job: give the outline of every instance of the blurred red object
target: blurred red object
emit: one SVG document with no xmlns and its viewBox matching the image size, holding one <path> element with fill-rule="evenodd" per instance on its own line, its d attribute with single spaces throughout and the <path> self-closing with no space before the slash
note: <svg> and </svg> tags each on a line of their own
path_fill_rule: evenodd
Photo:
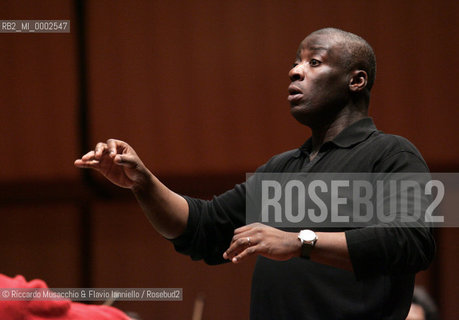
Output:
<svg viewBox="0 0 459 320">
<path fill-rule="evenodd" d="M 42 320 L 46 319 L 61 320 L 80 320 L 84 319 L 99 320 L 129 320 L 130 318 L 121 311 L 113 307 L 100 305 L 90 305 L 73 302 L 67 299 L 57 300 L 34 300 L 33 298 L 29 300 L 6 300 L 0 301 L 0 319 L 5 320 Z M 27 282 L 23 276 L 19 275 L 13 278 L 0 274 L 0 288 L 49 288 L 44 281 L 37 279 Z"/>
</svg>

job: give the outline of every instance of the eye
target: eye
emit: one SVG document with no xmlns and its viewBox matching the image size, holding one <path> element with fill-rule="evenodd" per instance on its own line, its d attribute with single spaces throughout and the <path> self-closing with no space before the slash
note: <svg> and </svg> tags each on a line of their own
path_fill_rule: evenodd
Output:
<svg viewBox="0 0 459 320">
<path fill-rule="evenodd" d="M 319 66 L 321 63 L 322 62 L 316 59 L 311 59 L 309 62 L 310 66 L 315 67 Z"/>
<path fill-rule="evenodd" d="M 299 63 L 295 62 L 292 64 L 292 69 L 296 67 L 298 64 Z"/>
</svg>

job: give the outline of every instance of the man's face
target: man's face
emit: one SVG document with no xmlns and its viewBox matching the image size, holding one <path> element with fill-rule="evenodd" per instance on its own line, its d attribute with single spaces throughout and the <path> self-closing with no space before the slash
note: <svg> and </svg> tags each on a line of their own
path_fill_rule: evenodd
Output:
<svg viewBox="0 0 459 320">
<path fill-rule="evenodd" d="M 338 40 L 332 36 L 318 33 L 310 35 L 302 41 L 297 52 L 295 62 L 289 73 L 289 77 L 291 80 L 288 99 L 291 105 L 291 114 L 301 123 L 313 127 L 327 122 L 336 117 L 349 100 L 349 94 L 348 85 L 349 77 L 344 65 L 345 55 L 346 51 Z"/>
</svg>

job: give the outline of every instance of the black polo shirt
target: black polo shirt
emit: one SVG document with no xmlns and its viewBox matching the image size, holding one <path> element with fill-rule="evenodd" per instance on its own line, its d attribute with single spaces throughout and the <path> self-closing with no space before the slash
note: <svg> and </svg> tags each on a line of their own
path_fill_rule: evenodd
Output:
<svg viewBox="0 0 459 320">
<path fill-rule="evenodd" d="M 411 302 L 415 272 L 427 268 L 433 257 L 435 248 L 434 241 L 428 228 L 381 228 L 367 227 L 345 231 L 346 237 L 354 272 L 319 264 L 305 259 L 295 258 L 285 261 L 275 261 L 262 257 L 258 258 L 253 275 L 250 319 L 405 319 Z M 261 172 L 428 172 L 428 167 L 417 149 L 406 139 L 378 131 L 369 117 L 353 123 L 332 140 L 322 145 L 316 157 L 310 162 L 311 138 L 300 148 L 276 155 L 256 171 Z M 246 190 L 243 183 L 209 201 L 186 197 L 189 207 L 189 217 L 187 229 L 181 236 L 172 241 L 177 251 L 191 256 L 193 260 L 204 259 L 209 265 L 229 262 L 221 257 L 224 251 L 228 248 L 235 229 L 245 224 Z"/>
</svg>

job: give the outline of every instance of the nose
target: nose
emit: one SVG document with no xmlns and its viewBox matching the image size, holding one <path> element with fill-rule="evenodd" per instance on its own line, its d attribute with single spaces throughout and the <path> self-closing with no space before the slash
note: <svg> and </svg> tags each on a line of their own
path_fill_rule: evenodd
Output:
<svg viewBox="0 0 459 320">
<path fill-rule="evenodd" d="M 289 72 L 288 75 L 290 79 L 292 82 L 295 81 L 299 80 L 300 81 L 304 79 L 304 68 L 302 64 L 298 64 L 294 66 L 293 66 Z"/>
</svg>

